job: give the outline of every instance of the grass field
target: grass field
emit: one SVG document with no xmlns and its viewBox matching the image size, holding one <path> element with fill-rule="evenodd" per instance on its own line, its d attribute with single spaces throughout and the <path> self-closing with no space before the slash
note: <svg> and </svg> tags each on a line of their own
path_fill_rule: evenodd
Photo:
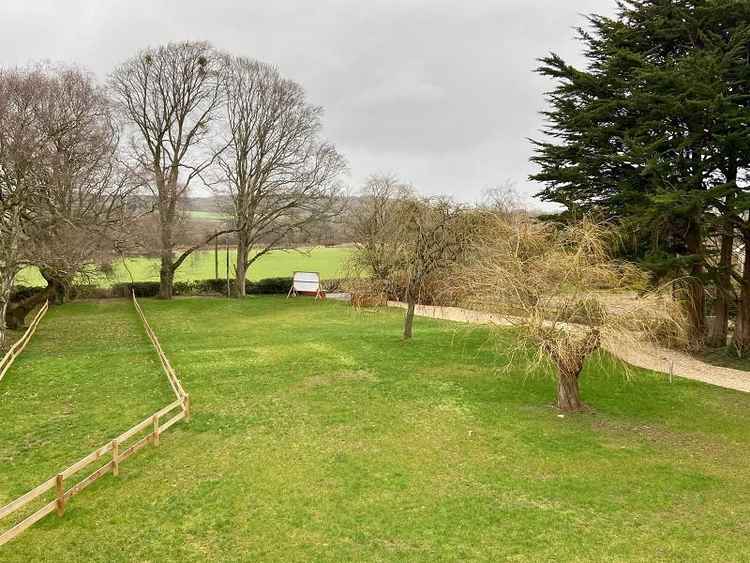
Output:
<svg viewBox="0 0 750 563">
<path fill-rule="evenodd" d="M 252 265 L 248 273 L 248 279 L 255 280 L 273 277 L 291 277 L 294 271 L 300 270 L 320 272 L 322 279 L 329 279 L 341 277 L 352 249 L 345 247 L 316 247 L 302 252 L 291 251 L 285 252 L 278 251 L 264 256 Z M 126 259 L 126 267 L 121 261 L 114 264 L 114 277 L 101 279 L 100 285 L 107 286 L 119 282 L 128 282 L 132 274 L 134 281 L 159 281 L 159 260 L 154 258 L 139 257 Z M 197 251 L 189 256 L 177 271 L 176 281 L 211 279 L 215 277 L 215 256 L 213 250 Z M 17 280 L 18 285 L 42 286 L 46 284 L 36 270 L 28 269 L 20 273 Z M 219 257 L 219 277 L 226 278 L 226 251 L 220 248 Z M 233 275 L 236 252 L 230 249 L 230 276 Z"/>
<path fill-rule="evenodd" d="M 750 357 L 738 358 L 731 346 L 725 349 L 713 350 L 708 350 L 702 353 L 698 358 L 712 365 L 727 367 L 734 369 L 744 370 L 750 372 Z"/>
<path fill-rule="evenodd" d="M 488 330 L 417 318 L 413 342 L 400 341 L 401 311 L 357 311 L 339 303 L 252 297 L 241 301 L 214 299 L 144 300 L 142 305 L 192 398 L 194 417 L 163 435 L 160 449 L 148 448 L 123 466 L 120 478 L 105 477 L 71 502 L 63 519 L 52 515 L 0 550 L 1 561 L 162 561 L 353 560 L 448 561 L 462 560 L 571 561 L 747 561 L 750 532 L 750 395 L 636 370 L 627 382 L 618 369 L 588 368 L 583 378 L 584 399 L 595 408 L 591 413 L 562 417 L 551 407 L 555 384 L 544 377 L 524 377 L 522 364 L 505 371 L 504 343 L 514 334 L 501 332 L 499 346 L 490 345 Z M 98 303 L 75 303 L 51 310 L 27 351 L 0 386 L 3 422 L 0 428 L 0 505 L 143 417 L 171 396 L 134 314 L 125 300 Z"/>
<path fill-rule="evenodd" d="M 215 211 L 189 210 L 188 214 L 191 219 L 204 221 L 208 221 L 221 222 L 226 220 L 230 217 L 228 214 Z"/>
</svg>

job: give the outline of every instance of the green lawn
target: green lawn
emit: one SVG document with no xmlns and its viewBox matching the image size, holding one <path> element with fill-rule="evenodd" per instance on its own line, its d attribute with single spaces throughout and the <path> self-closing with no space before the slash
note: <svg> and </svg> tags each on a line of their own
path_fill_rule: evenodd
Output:
<svg viewBox="0 0 750 563">
<path fill-rule="evenodd" d="M 340 303 L 253 297 L 241 301 L 216 299 L 142 300 L 144 309 L 192 399 L 194 418 L 163 435 L 160 449 L 148 448 L 122 466 L 121 477 L 106 476 L 71 502 L 63 519 L 51 515 L 0 551 L 1 561 L 256 561 L 261 560 L 398 561 L 749 561 L 750 513 L 750 395 L 636 370 L 627 382 L 617 368 L 588 368 L 583 380 L 584 398 L 595 409 L 590 413 L 561 417 L 551 406 L 555 386 L 549 378 L 525 376 L 521 364 L 505 372 L 504 348 L 513 333 L 500 333 L 499 347 L 491 344 L 488 330 L 418 318 L 412 343 L 399 340 L 402 311 L 358 311 Z M 71 304 L 51 311 L 20 362 L 0 385 L 2 406 L 0 504 L 16 496 L 138 420 L 171 395 L 127 301 Z"/>
<path fill-rule="evenodd" d="M 223 222 L 231 217 L 228 214 L 215 211 L 189 210 L 188 214 L 191 219 L 205 221 Z"/>
<path fill-rule="evenodd" d="M 741 358 L 737 356 L 735 351 L 730 347 L 725 348 L 727 349 L 721 349 L 707 350 L 700 355 L 699 359 L 713 365 L 727 367 L 734 369 L 744 370 L 750 372 L 750 357 L 745 357 Z"/>
<path fill-rule="evenodd" d="M 273 277 L 291 277 L 294 271 L 302 270 L 319 272 L 323 280 L 341 277 L 344 273 L 346 262 L 351 253 L 351 247 L 314 247 L 303 252 L 291 251 L 277 251 L 264 256 L 252 265 L 248 273 L 248 279 L 257 280 Z M 132 274 L 134 281 L 159 281 L 159 260 L 154 258 L 139 257 L 126 259 L 126 268 L 121 261 L 115 263 L 113 278 L 101 280 L 100 285 L 107 286 L 117 282 L 128 282 Z M 215 255 L 213 250 L 197 251 L 189 256 L 177 271 L 176 281 L 211 279 L 215 278 Z M 17 284 L 35 286 L 46 284 L 35 269 L 30 268 L 20 273 L 17 279 Z M 226 278 L 226 249 L 219 249 L 219 277 Z M 236 256 L 235 250 L 230 250 L 230 276 L 233 275 Z"/>
</svg>

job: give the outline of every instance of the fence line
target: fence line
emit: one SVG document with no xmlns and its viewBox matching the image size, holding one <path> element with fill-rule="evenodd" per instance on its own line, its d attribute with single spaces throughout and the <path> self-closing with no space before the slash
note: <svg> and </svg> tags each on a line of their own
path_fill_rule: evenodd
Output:
<svg viewBox="0 0 750 563">
<path fill-rule="evenodd" d="M 0 382 L 15 360 L 22 352 L 35 332 L 37 327 L 48 310 L 49 304 L 47 300 L 37 313 L 26 331 L 20 339 L 14 343 L 4 357 L 0 361 Z"/>
<path fill-rule="evenodd" d="M 156 350 L 163 368 L 172 387 L 178 399 L 183 399 L 187 396 L 175 372 L 168 359 L 164 353 L 158 339 L 149 324 L 136 298 L 134 289 L 131 294 L 132 296 L 132 302 L 138 314 L 141 319 L 148 336 Z"/>
<path fill-rule="evenodd" d="M 150 443 L 158 448 L 161 434 L 181 420 L 190 421 L 190 400 L 174 370 L 165 355 L 155 334 L 148 323 L 133 293 L 132 302 L 142 321 L 148 335 L 158 354 L 164 370 L 177 397 L 176 401 L 159 410 L 106 444 L 98 448 L 75 463 L 16 499 L 0 508 L 0 520 L 27 506 L 32 502 L 54 489 L 55 499 L 47 503 L 0 535 L 0 546 L 10 541 L 50 513 L 56 512 L 61 518 L 70 499 L 84 490 L 98 479 L 111 472 L 115 476 L 119 476 L 120 464 Z M 66 490 L 64 483 L 90 465 L 108 457 L 108 461 Z M 120 448 L 129 441 L 149 429 L 151 431 L 128 444 L 125 449 Z M 179 412 L 169 417 L 170 413 L 179 407 Z M 35 320 L 36 325 L 41 318 L 39 314 Z M 162 423 L 163 418 L 169 419 Z"/>
</svg>

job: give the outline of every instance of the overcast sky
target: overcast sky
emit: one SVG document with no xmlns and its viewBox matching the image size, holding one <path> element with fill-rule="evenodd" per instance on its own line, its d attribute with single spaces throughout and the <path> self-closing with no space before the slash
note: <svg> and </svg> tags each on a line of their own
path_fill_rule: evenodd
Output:
<svg viewBox="0 0 750 563">
<path fill-rule="evenodd" d="M 534 168 L 527 162 L 532 150 L 526 138 L 536 136 L 542 123 L 539 112 L 544 106 L 543 93 L 551 84 L 534 74 L 535 59 L 553 50 L 574 62 L 581 61 L 580 46 L 574 39 L 573 27 L 584 22 L 583 13 L 613 13 L 613 0 L 223 0 L 3 0 L 0 4 L 0 57 L 3 65 L 24 64 L 34 60 L 73 61 L 88 68 L 104 79 L 113 67 L 143 47 L 178 40 L 207 40 L 219 48 L 276 64 L 284 74 L 304 85 L 312 102 L 325 107 L 325 132 L 351 164 L 349 181 L 355 188 L 372 172 L 392 172 L 427 194 L 451 194 L 462 200 L 475 200 L 483 189 L 514 180 L 520 193 L 531 195 L 539 188 L 526 180 Z"/>
</svg>

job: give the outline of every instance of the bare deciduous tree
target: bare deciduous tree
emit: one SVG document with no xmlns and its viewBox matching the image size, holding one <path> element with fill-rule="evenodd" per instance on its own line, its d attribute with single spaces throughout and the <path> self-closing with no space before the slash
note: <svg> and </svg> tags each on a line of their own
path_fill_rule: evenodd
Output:
<svg viewBox="0 0 750 563">
<path fill-rule="evenodd" d="M 44 159 L 47 146 L 47 137 L 40 123 L 40 116 L 48 99 L 48 83 L 41 71 L 18 70 L 0 70 L 0 347 L 4 345 L 6 330 L 5 315 L 16 275 L 25 264 L 27 257 L 24 253 L 24 245 L 29 240 L 25 230 L 34 217 L 36 205 L 43 194 L 43 185 L 40 172 L 40 164 Z"/>
<path fill-rule="evenodd" d="M 463 207 L 445 199 L 423 198 L 416 195 L 410 187 L 399 184 L 395 178 L 388 176 L 375 176 L 370 179 L 365 187 L 360 206 L 356 209 L 352 229 L 357 248 L 352 258 L 354 268 L 364 273 L 388 294 L 404 299 L 407 304 L 403 335 L 405 340 L 413 336 L 413 322 L 416 305 L 422 297 L 431 280 L 445 274 L 461 260 L 472 246 L 473 238 L 479 226 L 475 216 Z"/>
<path fill-rule="evenodd" d="M 481 208 L 486 209 L 498 214 L 510 214 L 516 212 L 521 211 L 523 207 L 521 201 L 521 197 L 515 188 L 515 184 L 510 180 L 508 180 L 497 186 L 483 190 L 480 205 Z"/>
<path fill-rule="evenodd" d="M 282 77 L 275 67 L 241 57 L 225 57 L 221 81 L 226 111 L 227 149 L 218 157 L 217 162 L 222 173 L 221 184 L 229 193 L 231 201 L 231 214 L 238 241 L 236 268 L 235 291 L 238 296 L 244 296 L 248 268 L 259 258 L 277 248 L 281 242 L 298 232 L 328 220 L 340 211 L 341 191 L 337 179 L 345 167 L 343 159 L 332 145 L 320 139 L 322 109 L 309 104 L 300 85 Z"/>
<path fill-rule="evenodd" d="M 355 243 L 357 250 L 351 257 L 351 265 L 358 273 L 362 273 L 366 276 L 386 283 L 391 276 L 391 271 L 394 267 L 394 245 L 397 241 L 397 231 L 400 227 L 399 222 L 399 208 L 406 199 L 413 196 L 413 190 L 410 186 L 400 183 L 395 176 L 386 174 L 370 175 L 362 189 L 359 197 L 349 210 L 347 224 L 351 240 Z"/>
<path fill-rule="evenodd" d="M 117 105 L 126 121 L 134 130 L 132 147 L 135 164 L 133 168 L 145 171 L 151 181 L 159 216 L 161 265 L 160 270 L 160 297 L 167 299 L 172 298 L 174 273 L 189 254 L 201 246 L 200 244 L 189 248 L 175 258 L 175 227 L 178 216 L 178 202 L 191 186 L 212 163 L 216 155 L 210 148 L 210 128 L 222 103 L 222 97 L 219 78 L 221 62 L 215 51 L 206 42 L 182 42 L 144 50 L 117 68 L 110 77 L 110 85 Z M 230 231 L 215 234 L 203 243 L 209 242 L 216 236 Z"/>
<path fill-rule="evenodd" d="M 478 225 L 473 214 L 469 214 L 463 207 L 445 199 L 428 199 L 412 198 L 403 205 L 398 221 L 401 226 L 396 236 L 401 240 L 402 253 L 400 258 L 401 266 L 405 280 L 405 298 L 407 305 L 403 337 L 408 340 L 412 337 L 415 308 L 429 280 L 437 275 L 444 275 L 464 258 L 466 253 L 473 243 Z"/>
<path fill-rule="evenodd" d="M 129 179 L 117 162 L 118 136 L 105 91 L 95 83 L 92 76 L 76 68 L 48 68 L 46 74 L 50 90 L 49 100 L 39 123 L 47 139 L 48 158 L 41 170 L 45 191 L 29 234 L 30 260 L 38 268 L 48 284 L 51 297 L 61 303 L 73 281 L 81 282 L 90 274 L 95 274 L 97 264 L 109 261 L 118 229 L 128 218 L 126 198 L 132 189 Z"/>
</svg>

